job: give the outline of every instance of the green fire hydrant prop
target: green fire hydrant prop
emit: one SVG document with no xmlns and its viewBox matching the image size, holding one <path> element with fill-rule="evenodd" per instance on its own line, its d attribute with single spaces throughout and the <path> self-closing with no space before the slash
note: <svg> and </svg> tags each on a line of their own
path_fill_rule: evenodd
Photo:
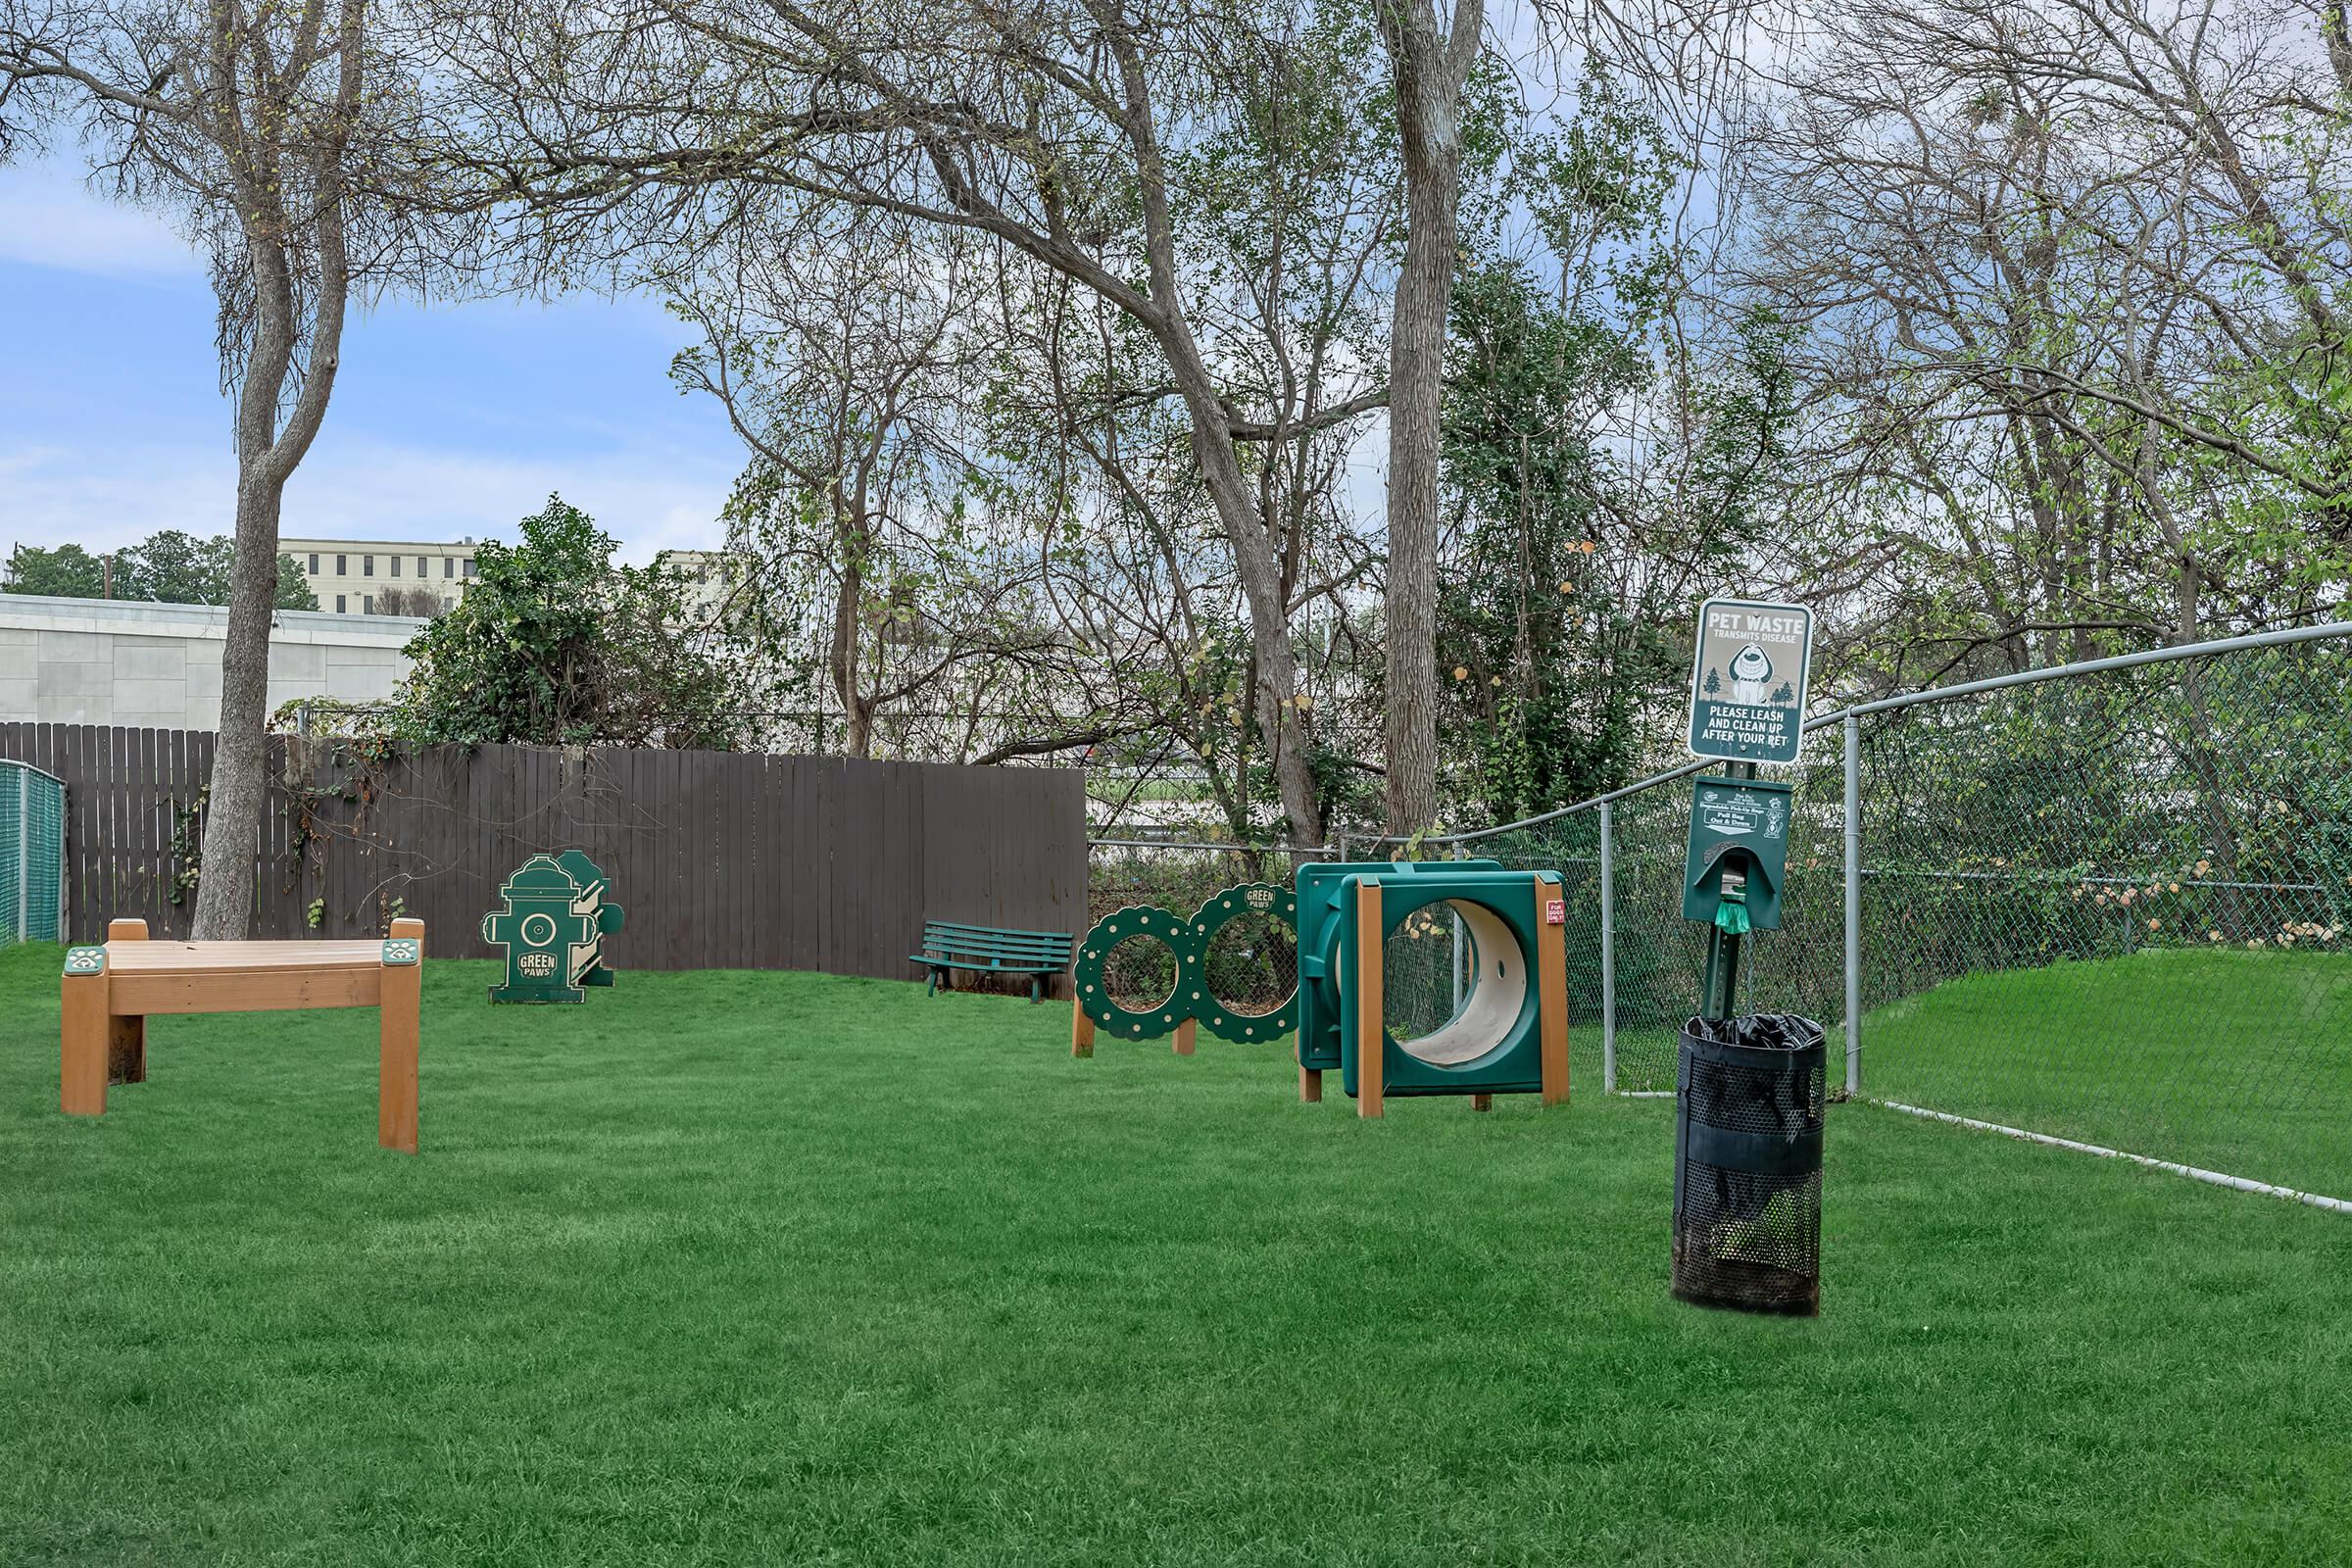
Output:
<svg viewBox="0 0 2352 1568">
<path fill-rule="evenodd" d="M 566 851 L 558 856 L 537 855 L 520 866 L 501 888 L 502 907 L 485 915 L 480 926 L 484 941 L 506 949 L 507 981 L 488 990 L 491 1003 L 580 1003 L 584 998 L 583 986 L 611 986 L 614 975 L 603 962 L 602 938 L 622 929 L 623 907 L 609 901 L 609 883 L 603 872 L 581 852 Z"/>
<path fill-rule="evenodd" d="M 1684 882 L 1684 918 L 1710 925 L 1700 1016 L 1713 1019 L 1731 1017 L 1735 1012 L 1740 939 L 1753 930 L 1779 928 L 1791 803 L 1790 784 L 1754 778 L 1703 777 L 1695 781 Z"/>
</svg>

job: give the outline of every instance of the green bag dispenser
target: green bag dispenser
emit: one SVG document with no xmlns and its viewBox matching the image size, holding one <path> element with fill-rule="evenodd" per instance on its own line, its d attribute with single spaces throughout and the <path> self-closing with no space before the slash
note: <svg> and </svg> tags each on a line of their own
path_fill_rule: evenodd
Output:
<svg viewBox="0 0 2352 1568">
<path fill-rule="evenodd" d="M 1780 926 L 1792 789 L 1788 782 L 1704 776 L 1695 781 L 1685 870 L 1683 914 L 1686 919 L 1713 925 L 1731 935 Z"/>
</svg>

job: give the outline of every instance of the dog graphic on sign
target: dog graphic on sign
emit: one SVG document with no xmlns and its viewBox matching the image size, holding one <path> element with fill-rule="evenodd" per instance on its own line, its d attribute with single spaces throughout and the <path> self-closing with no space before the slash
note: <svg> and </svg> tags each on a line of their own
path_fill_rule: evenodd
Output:
<svg viewBox="0 0 2352 1568">
<path fill-rule="evenodd" d="M 1733 659 L 1731 665 L 1734 699 L 1741 704 L 1761 707 L 1766 701 L 1766 690 L 1773 668 L 1771 660 L 1758 645 L 1749 642 Z"/>
</svg>

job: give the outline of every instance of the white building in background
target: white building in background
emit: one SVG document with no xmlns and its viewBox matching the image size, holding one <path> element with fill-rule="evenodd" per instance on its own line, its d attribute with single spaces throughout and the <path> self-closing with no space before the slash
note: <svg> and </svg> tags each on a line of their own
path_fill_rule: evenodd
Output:
<svg viewBox="0 0 2352 1568">
<path fill-rule="evenodd" d="M 218 729 L 227 612 L 225 608 L 0 594 L 0 720 L 207 730 Z M 416 618 L 280 611 L 273 617 L 268 701 L 272 710 L 287 702 L 316 698 L 357 703 L 388 699 L 412 666 L 402 650 L 425 623 Z"/>
<path fill-rule="evenodd" d="M 476 574 L 476 543 L 470 536 L 454 543 L 281 538 L 280 551 L 293 557 L 324 613 L 372 616 L 388 591 L 398 590 L 405 599 L 420 588 L 438 601 L 436 612 L 456 606 Z"/>
<path fill-rule="evenodd" d="M 469 536 L 454 543 L 332 540 L 289 538 L 281 540 L 280 550 L 294 558 L 323 613 L 371 616 L 380 612 L 387 596 L 395 592 L 405 601 L 421 589 L 435 598 L 434 613 L 457 606 L 477 576 L 477 542 Z M 725 593 L 727 555 L 722 551 L 671 550 L 658 558 L 687 574 L 694 584 L 693 603 L 702 611 L 713 610 Z"/>
</svg>

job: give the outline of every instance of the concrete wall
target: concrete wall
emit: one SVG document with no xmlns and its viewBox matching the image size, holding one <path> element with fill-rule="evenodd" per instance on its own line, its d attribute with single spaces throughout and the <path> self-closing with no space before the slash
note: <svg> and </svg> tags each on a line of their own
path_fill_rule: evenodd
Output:
<svg viewBox="0 0 2352 1568">
<path fill-rule="evenodd" d="M 224 608 L 0 595 L 0 722 L 86 723 L 170 729 L 217 730 L 227 612 Z M 272 630 L 269 701 L 272 710 L 286 702 L 318 697 L 361 703 L 388 698 L 411 666 L 401 650 L 424 622 L 405 618 L 278 611 Z"/>
</svg>

